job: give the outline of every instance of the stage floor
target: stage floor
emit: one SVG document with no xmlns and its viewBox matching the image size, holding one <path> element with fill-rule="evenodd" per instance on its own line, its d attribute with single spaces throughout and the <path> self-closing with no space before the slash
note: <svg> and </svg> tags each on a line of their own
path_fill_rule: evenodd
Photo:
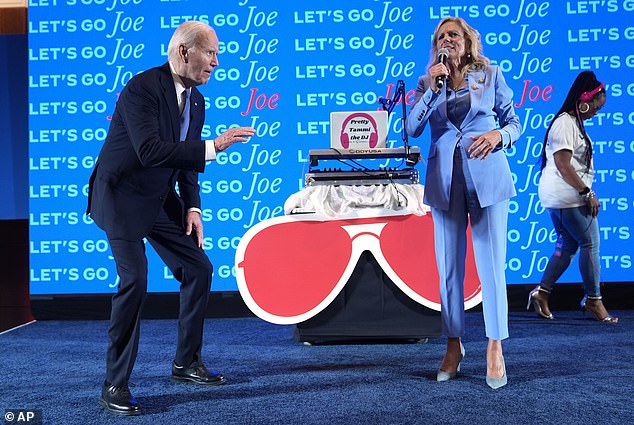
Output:
<svg viewBox="0 0 634 425">
<path fill-rule="evenodd" d="M 143 320 L 138 360 L 131 379 L 134 385 L 131 390 L 141 404 L 144 415 L 136 418 L 115 418 L 101 409 L 97 402 L 103 377 L 108 322 L 104 321 L 40 321 L 0 335 L 0 411 L 36 411 L 46 424 L 101 424 L 108 423 L 161 424 L 397 424 L 500 423 L 621 424 L 634 422 L 631 396 L 634 392 L 634 364 L 631 360 L 634 337 L 634 310 L 613 311 L 621 318 L 618 325 L 603 325 L 576 311 L 555 312 L 555 321 L 540 320 L 532 313 L 510 313 L 510 338 L 503 344 L 509 384 L 495 391 L 486 386 L 484 378 L 486 342 L 481 312 L 467 312 L 466 354 L 458 380 L 442 383 L 435 382 L 435 374 L 444 353 L 445 339 L 435 338 L 415 343 L 344 343 L 309 346 L 293 340 L 294 326 L 273 325 L 256 318 L 207 319 L 205 327 L 204 360 L 208 367 L 222 372 L 227 379 L 227 385 L 209 388 L 170 381 L 169 376 L 176 338 L 176 320 Z"/>
</svg>

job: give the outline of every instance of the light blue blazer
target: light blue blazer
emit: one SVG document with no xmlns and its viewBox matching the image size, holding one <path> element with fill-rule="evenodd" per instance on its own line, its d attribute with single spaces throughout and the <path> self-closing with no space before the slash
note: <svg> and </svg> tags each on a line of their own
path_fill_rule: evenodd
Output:
<svg viewBox="0 0 634 425">
<path fill-rule="evenodd" d="M 422 132 L 429 121 L 431 129 L 431 143 L 428 159 L 425 184 L 424 201 L 429 206 L 443 210 L 448 210 L 453 167 L 453 156 L 456 145 L 460 142 L 466 151 L 473 142 L 469 136 L 478 136 L 495 128 L 499 129 L 502 136 L 502 146 L 483 160 L 470 158 L 468 166 L 481 207 L 486 207 L 510 198 L 516 194 L 509 165 L 504 150 L 512 145 L 519 137 L 521 133 L 520 121 L 514 110 L 512 102 L 512 91 L 508 86 L 498 66 L 489 65 L 485 70 L 473 71 L 469 72 L 466 78 L 470 94 L 470 109 L 459 129 L 447 118 L 447 107 L 446 86 L 436 95 L 429 87 L 428 74 L 419 78 L 416 99 L 406 120 L 406 130 L 411 137 L 418 137 Z"/>
</svg>

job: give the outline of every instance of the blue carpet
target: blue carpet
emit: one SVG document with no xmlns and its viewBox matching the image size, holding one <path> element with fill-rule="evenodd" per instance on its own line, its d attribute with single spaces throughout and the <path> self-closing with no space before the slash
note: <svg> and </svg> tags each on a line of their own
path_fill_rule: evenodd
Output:
<svg viewBox="0 0 634 425">
<path fill-rule="evenodd" d="M 169 376 L 176 338 L 176 322 L 172 320 L 148 320 L 143 322 L 138 360 L 131 379 L 135 386 L 130 389 L 142 405 L 143 416 L 124 418 L 112 416 L 100 408 L 97 401 L 103 379 L 107 321 L 43 321 L 0 335 L 0 412 L 10 409 L 40 409 L 44 423 L 53 424 L 434 424 L 622 424 L 634 422 L 634 365 L 632 355 L 634 336 L 634 310 L 611 312 L 622 318 L 618 325 L 604 325 L 571 311 L 555 312 L 558 319 L 552 322 L 537 319 L 532 313 L 510 313 L 511 338 L 503 343 L 509 384 L 495 391 L 486 386 L 484 379 L 486 342 L 481 312 L 467 313 L 466 356 L 458 379 L 444 383 L 435 382 L 435 373 L 444 353 L 445 339 L 434 339 L 416 344 L 346 344 L 307 346 L 293 340 L 293 327 L 269 324 L 256 318 L 210 319 L 206 320 L 204 358 L 208 367 L 222 372 L 229 382 L 223 386 L 210 388 L 170 381 Z"/>
</svg>

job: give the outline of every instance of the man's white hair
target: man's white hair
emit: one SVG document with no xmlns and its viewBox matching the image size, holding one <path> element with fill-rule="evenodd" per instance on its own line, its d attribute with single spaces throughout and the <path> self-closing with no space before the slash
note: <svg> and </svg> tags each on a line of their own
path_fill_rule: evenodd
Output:
<svg viewBox="0 0 634 425">
<path fill-rule="evenodd" d="M 177 28 L 173 34 L 170 40 L 167 51 L 169 60 L 176 60 L 178 56 L 178 47 L 181 45 L 185 45 L 188 49 L 194 47 L 198 40 L 199 34 L 205 33 L 212 28 L 206 23 L 199 21 L 186 21 Z"/>
</svg>

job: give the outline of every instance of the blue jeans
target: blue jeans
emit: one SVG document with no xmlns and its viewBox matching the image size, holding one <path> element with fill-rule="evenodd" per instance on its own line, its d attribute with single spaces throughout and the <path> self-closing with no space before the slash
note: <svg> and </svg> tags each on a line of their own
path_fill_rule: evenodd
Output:
<svg viewBox="0 0 634 425">
<path fill-rule="evenodd" d="M 569 266 L 575 255 L 579 250 L 579 267 L 585 293 L 588 297 L 601 297 L 600 286 L 599 229 L 597 219 L 592 217 L 585 205 L 580 207 L 557 209 L 546 209 L 549 213 L 558 237 L 554 254 L 550 258 L 541 280 L 541 287 L 550 291 L 555 283 Z"/>
</svg>

